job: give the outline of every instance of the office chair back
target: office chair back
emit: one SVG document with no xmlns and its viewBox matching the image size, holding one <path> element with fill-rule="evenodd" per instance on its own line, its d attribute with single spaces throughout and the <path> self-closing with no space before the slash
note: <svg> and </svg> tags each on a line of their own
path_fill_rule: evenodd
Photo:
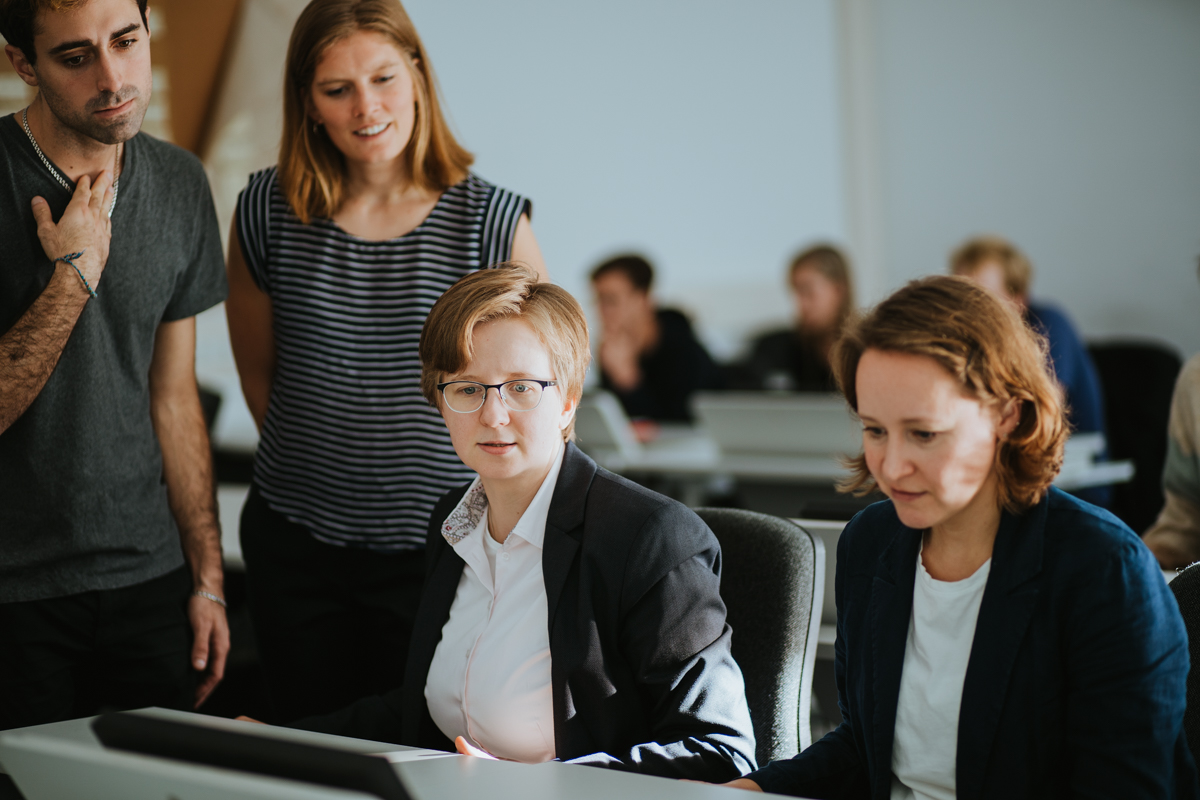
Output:
<svg viewBox="0 0 1200 800">
<path fill-rule="evenodd" d="M 1179 606 L 1188 635 L 1191 666 L 1187 679 L 1187 704 L 1184 717 L 1184 727 L 1194 760 L 1200 765 L 1200 563 L 1186 569 L 1171 581 L 1170 586 Z"/>
<path fill-rule="evenodd" d="M 824 547 L 820 539 L 788 520 L 746 510 L 702 507 L 696 511 L 714 532 L 722 546 L 723 564 L 721 591 L 733 632 L 732 652 L 744 675 L 748 703 L 756 735 L 758 764 L 790 757 L 811 744 L 810 713 L 812 674 L 816 657 L 824 591 Z"/>
<path fill-rule="evenodd" d="M 1136 470 L 1132 481 L 1114 486 L 1111 510 L 1135 531 L 1141 533 L 1155 521 L 1164 504 L 1161 482 L 1167 447 L 1167 429 L 1172 393 L 1183 362 L 1178 354 L 1169 347 L 1154 342 L 1114 341 L 1089 346 L 1089 352 L 1099 374 L 1105 405 L 1105 420 L 1109 458 L 1115 460 L 1131 459 Z"/>
</svg>

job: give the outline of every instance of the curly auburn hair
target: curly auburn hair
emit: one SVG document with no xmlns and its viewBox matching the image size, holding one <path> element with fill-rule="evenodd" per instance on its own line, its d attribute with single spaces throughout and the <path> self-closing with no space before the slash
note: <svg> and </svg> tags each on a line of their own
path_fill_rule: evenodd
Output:
<svg viewBox="0 0 1200 800">
<path fill-rule="evenodd" d="M 856 373 L 861 356 L 869 349 L 928 357 L 938 363 L 973 396 L 986 405 L 1003 405 L 1014 399 L 1021 403 L 1019 423 L 997 448 L 994 467 L 1001 506 L 1012 513 L 1021 513 L 1039 502 L 1062 467 L 1064 446 L 1069 433 L 1062 393 L 1050 371 L 1046 340 L 1023 322 L 1016 310 L 967 278 L 940 275 L 910 282 L 849 326 L 832 354 L 835 376 L 851 408 L 858 412 Z M 877 487 L 862 453 L 848 462 L 853 474 L 839 485 L 839 490 L 863 496 Z"/>
</svg>

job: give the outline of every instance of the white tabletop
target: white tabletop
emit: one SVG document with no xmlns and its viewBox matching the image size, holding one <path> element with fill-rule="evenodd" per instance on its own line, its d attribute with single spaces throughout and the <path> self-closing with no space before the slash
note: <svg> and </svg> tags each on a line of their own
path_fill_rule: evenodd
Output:
<svg viewBox="0 0 1200 800">
<path fill-rule="evenodd" d="M 154 711 L 174 719 L 191 719 L 212 726 L 358 752 L 378 754 L 389 759 L 416 800 L 440 800 L 444 798 L 475 797 L 491 800 L 599 800 L 650 798 L 666 800 L 736 800 L 739 796 L 728 788 L 639 775 L 607 769 L 556 763 L 533 765 L 490 760 L 387 744 L 236 722 L 180 712 Z M 6 737 L 37 736 L 64 740 L 80 745 L 102 749 L 91 730 L 91 718 L 0 732 L 0 753 Z M 77 797 L 91 796 L 92 785 L 80 785 Z M 226 772 L 215 768 L 205 768 L 211 771 Z"/>
<path fill-rule="evenodd" d="M 664 435 L 659 440 L 644 444 L 636 454 L 622 454 L 613 450 L 595 450 L 588 453 L 602 466 L 616 473 L 652 474 L 685 479 L 704 479 L 724 475 L 739 479 L 824 484 L 831 484 L 849 474 L 838 455 L 798 455 L 722 452 L 713 439 L 700 429 L 676 426 L 664 427 Z M 1093 462 L 1090 457 L 1094 452 L 1094 437 L 1079 437 L 1078 447 L 1071 446 L 1055 485 L 1067 491 L 1128 481 L 1135 470 L 1131 461 Z"/>
</svg>

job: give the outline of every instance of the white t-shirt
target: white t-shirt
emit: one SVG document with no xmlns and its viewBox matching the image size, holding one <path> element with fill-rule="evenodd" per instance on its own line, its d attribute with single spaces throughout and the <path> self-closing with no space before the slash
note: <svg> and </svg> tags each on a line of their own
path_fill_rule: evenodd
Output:
<svg viewBox="0 0 1200 800">
<path fill-rule="evenodd" d="M 425 695 L 432 720 L 448 738 L 462 737 L 497 757 L 538 764 L 555 758 L 553 703 L 548 625 L 548 606 L 542 568 L 543 541 L 548 512 L 562 461 L 561 452 L 535 497 L 503 544 L 495 541 L 487 532 L 487 501 L 478 478 L 442 526 L 443 534 L 466 563 L 427 676 Z"/>
<path fill-rule="evenodd" d="M 893 742 L 891 800 L 956 800 L 957 733 L 963 686 L 982 598 L 990 569 L 991 558 L 968 578 L 953 582 L 934 580 L 925 569 L 919 553 L 914 589 L 912 613 L 903 663 Z"/>
</svg>

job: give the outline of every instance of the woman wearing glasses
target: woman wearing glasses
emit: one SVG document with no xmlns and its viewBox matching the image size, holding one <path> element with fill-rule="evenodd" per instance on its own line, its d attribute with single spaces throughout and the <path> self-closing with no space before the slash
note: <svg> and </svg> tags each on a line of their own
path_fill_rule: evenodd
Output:
<svg viewBox="0 0 1200 800">
<path fill-rule="evenodd" d="M 720 548 L 711 531 L 686 507 L 602 470 L 571 443 L 573 418 L 590 355 L 584 313 L 572 297 L 523 266 L 509 265 L 464 277 L 439 300 L 429 315 L 420 343 L 423 393 L 441 413 L 457 453 L 479 478 L 445 495 L 434 509 L 427 536 L 427 575 L 403 686 L 384 696 L 366 698 L 336 714 L 299 721 L 301 728 L 527 762 L 562 761 L 701 780 L 728 780 L 753 768 L 754 741 L 740 670 L 730 654 L 730 630 L 719 591 Z"/>
<path fill-rule="evenodd" d="M 457 459 L 441 421 L 421 399 L 416 346 L 425 317 L 437 297 L 464 274 L 513 258 L 540 267 L 542 261 L 529 224 L 529 202 L 468 172 L 473 156 L 455 141 L 440 111 L 432 66 L 416 30 L 398 0 L 314 0 L 303 10 L 292 32 L 285 73 L 284 129 L 278 166 L 254 174 L 239 199 L 229 255 L 228 323 L 244 395 L 262 435 L 240 531 L 256 638 L 278 722 L 333 710 L 365 694 L 384 690 L 403 664 L 422 583 L 424 527 L 437 498 L 472 475 Z"/>
</svg>

